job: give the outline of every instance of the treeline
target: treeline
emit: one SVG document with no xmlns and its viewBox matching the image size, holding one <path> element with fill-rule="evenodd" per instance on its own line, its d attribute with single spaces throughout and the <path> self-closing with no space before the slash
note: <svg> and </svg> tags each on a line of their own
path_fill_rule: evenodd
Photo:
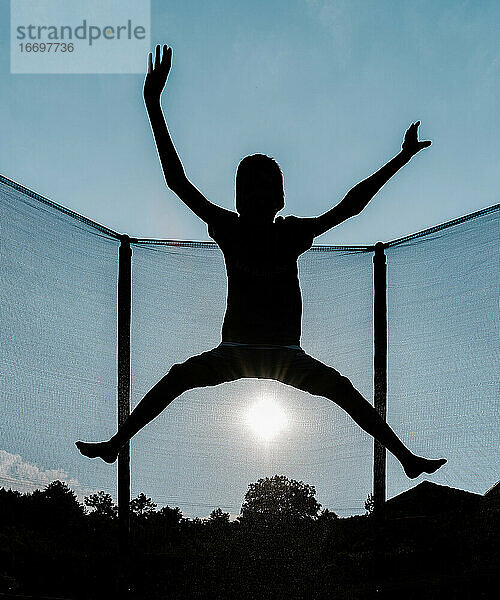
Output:
<svg viewBox="0 0 500 600">
<path fill-rule="evenodd" d="M 234 522 L 218 507 L 205 519 L 186 519 L 177 507 L 159 507 L 142 493 L 131 501 L 131 540 L 129 565 L 123 563 L 116 507 L 110 495 L 100 491 L 87 497 L 84 504 L 79 503 L 74 492 L 64 483 L 57 481 L 28 495 L 0 488 L 0 593 L 88 600 L 119 597 L 117 590 L 124 572 L 131 585 L 131 597 L 152 600 L 204 598 L 236 599 L 370 599 L 375 597 L 392 598 L 490 598 L 489 584 L 497 567 L 498 550 L 491 534 L 491 516 L 482 513 L 444 512 L 438 516 L 380 521 L 371 515 L 341 519 L 317 503 L 314 487 L 279 476 L 252 483 L 243 501 L 240 517 Z"/>
</svg>

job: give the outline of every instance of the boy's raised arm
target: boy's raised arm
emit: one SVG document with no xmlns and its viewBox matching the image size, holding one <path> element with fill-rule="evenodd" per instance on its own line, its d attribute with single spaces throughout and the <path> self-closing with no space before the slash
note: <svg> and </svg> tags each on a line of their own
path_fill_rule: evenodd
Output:
<svg viewBox="0 0 500 600">
<path fill-rule="evenodd" d="M 162 56 L 159 44 L 156 48 L 154 65 L 152 53 L 148 55 L 148 68 L 144 86 L 144 98 L 166 183 L 169 188 L 199 217 L 206 222 L 211 222 L 220 215 L 231 212 L 210 202 L 186 177 L 183 166 L 172 142 L 162 111 L 160 101 L 161 94 L 165 86 L 172 62 L 172 49 L 164 45 Z"/>
<path fill-rule="evenodd" d="M 360 213 L 374 196 L 390 178 L 416 154 L 421 150 L 431 145 L 431 141 L 418 141 L 418 128 L 420 120 L 410 126 L 405 134 L 402 149 L 398 154 L 375 173 L 352 188 L 338 205 L 318 217 L 307 219 L 312 227 L 314 236 L 318 236 L 347 219 Z"/>
</svg>

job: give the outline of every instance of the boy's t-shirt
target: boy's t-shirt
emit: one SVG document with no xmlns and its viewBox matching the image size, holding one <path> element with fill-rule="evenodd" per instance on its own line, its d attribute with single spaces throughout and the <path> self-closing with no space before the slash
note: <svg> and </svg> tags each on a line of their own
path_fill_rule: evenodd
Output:
<svg viewBox="0 0 500 600">
<path fill-rule="evenodd" d="M 225 211 L 218 214 L 208 225 L 208 233 L 220 247 L 224 256 L 228 280 L 227 306 L 222 331 L 222 341 L 255 344 L 288 345 L 300 345 L 302 306 L 301 292 L 298 277 L 297 258 L 312 246 L 313 238 L 311 219 L 293 217 L 277 217 L 274 222 L 256 227 L 242 221 L 237 213 Z"/>
</svg>

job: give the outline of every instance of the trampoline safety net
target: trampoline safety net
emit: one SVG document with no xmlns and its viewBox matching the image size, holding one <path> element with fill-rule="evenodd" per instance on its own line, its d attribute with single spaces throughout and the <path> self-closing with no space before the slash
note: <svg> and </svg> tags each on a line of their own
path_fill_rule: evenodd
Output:
<svg viewBox="0 0 500 600">
<path fill-rule="evenodd" d="M 56 478 L 67 482 L 81 497 L 102 489 L 116 498 L 116 466 L 82 458 L 73 441 L 106 439 L 117 430 L 117 283 L 120 236 L 2 177 L 0 181 L 0 309 L 1 313 L 0 390 L 2 417 L 0 424 L 0 486 L 25 491 L 43 487 Z M 448 457 L 448 464 L 432 476 L 432 481 L 482 494 L 498 480 L 498 268 L 499 204 L 441 227 L 387 243 L 388 363 L 387 421 L 413 451 L 428 457 Z M 318 503 L 342 516 L 364 513 L 364 504 L 373 487 L 373 441 L 333 403 L 269 380 L 248 379 L 184 393 L 131 441 L 131 496 L 144 493 L 160 505 L 178 506 L 185 517 L 205 516 L 218 507 L 237 516 L 249 484 L 277 473 L 315 486 Z M 132 408 L 173 364 L 218 345 L 225 306 L 226 280 L 222 255 L 214 243 L 132 240 L 131 393 Z M 308 353 L 339 370 L 368 398 L 373 399 L 373 253 L 369 248 L 315 246 L 298 260 L 304 303 L 302 346 Z M 274 399 L 287 417 L 283 430 L 272 439 L 262 440 L 249 427 L 247 412 L 259 399 Z M 396 459 L 387 454 L 387 497 L 416 485 L 406 478 Z"/>
</svg>

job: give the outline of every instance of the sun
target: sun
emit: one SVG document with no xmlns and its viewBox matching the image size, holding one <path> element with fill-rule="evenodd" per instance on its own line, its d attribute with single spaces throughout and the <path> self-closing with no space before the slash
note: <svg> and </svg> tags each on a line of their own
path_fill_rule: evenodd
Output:
<svg viewBox="0 0 500 600">
<path fill-rule="evenodd" d="M 272 439 L 282 431 L 288 427 L 289 422 L 285 411 L 273 398 L 264 397 L 249 408 L 246 415 L 246 422 L 254 433 L 263 441 L 268 441 Z"/>
</svg>

